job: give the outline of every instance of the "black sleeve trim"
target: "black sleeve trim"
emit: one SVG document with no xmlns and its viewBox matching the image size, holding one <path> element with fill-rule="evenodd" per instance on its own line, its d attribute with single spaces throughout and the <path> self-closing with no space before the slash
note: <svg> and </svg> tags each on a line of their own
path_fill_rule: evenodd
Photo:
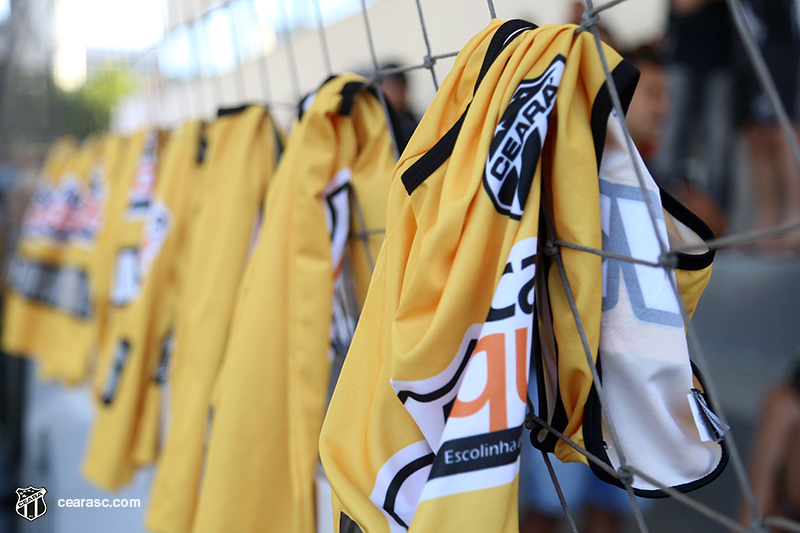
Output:
<svg viewBox="0 0 800 533">
<path fill-rule="evenodd" d="M 594 142 L 598 172 L 601 164 L 605 144 L 608 118 L 613 106 L 607 80 L 601 87 L 594 101 L 591 116 L 591 126 Z M 619 94 L 624 113 L 626 113 L 639 79 L 640 72 L 630 61 L 623 59 L 612 72 L 612 77 Z"/>
<path fill-rule="evenodd" d="M 430 150 L 425 153 L 413 164 L 404 172 L 401 179 L 409 195 L 443 164 L 451 155 L 459 134 L 469 107 L 468 104 L 467 108 L 455 124 L 439 140 Z"/>
<path fill-rule="evenodd" d="M 389 122 L 388 127 L 390 127 L 397 145 L 398 155 L 402 154 L 410 140 L 411 134 L 406 133 L 401 124 L 401 119 L 397 112 L 388 100 L 384 96 L 383 101 L 385 105 L 384 109 L 388 117 Z M 380 98 L 375 87 L 365 83 L 365 90 L 376 98 L 380 103 Z"/>
<path fill-rule="evenodd" d="M 349 116 L 352 111 L 356 94 L 362 90 L 367 92 L 377 99 L 379 99 L 375 88 L 365 82 L 353 81 L 345 84 L 342 88 L 340 92 L 342 99 L 338 113 L 341 116 Z M 399 152 L 402 153 L 409 141 L 409 137 L 403 133 L 397 113 L 387 100 L 385 109 L 386 109 L 389 121 L 388 127 L 391 128 L 392 132 L 397 143 Z M 302 119 L 303 115 L 303 103 L 309 95 L 307 95 L 298 105 L 298 119 Z M 320 87 L 320 88 L 338 77 L 333 75 L 326 79 Z"/>
<path fill-rule="evenodd" d="M 431 453 L 416 459 L 400 469 L 390 483 L 387 489 L 383 508 L 398 524 L 406 528 L 409 527 L 396 512 L 395 506 L 398 494 L 403 483 L 412 475 L 418 471 L 434 463 L 436 455 Z"/>
<path fill-rule="evenodd" d="M 470 105 L 468 104 L 464 112 L 458 120 L 434 146 L 404 172 L 401 179 L 409 195 L 443 164 L 451 155 Z M 525 30 L 536 29 L 537 26 L 529 22 L 521 20 L 510 20 L 501 25 L 495 32 L 489 45 L 473 90 L 473 95 L 476 93 L 483 79 L 491 66 L 505 47 L 510 42 Z"/>
<path fill-rule="evenodd" d="M 340 515 L 340 526 L 339 533 L 363 533 L 362 529 L 358 526 L 359 525 L 343 512 Z"/>
<path fill-rule="evenodd" d="M 217 117 L 220 117 L 232 115 L 240 113 L 244 111 L 253 104 L 244 104 L 244 105 L 233 107 L 223 108 L 219 108 L 217 113 Z"/>
<path fill-rule="evenodd" d="M 296 113 L 297 111 L 297 119 L 298 121 L 302 120 L 302 119 L 304 115 L 304 104 L 306 100 L 310 95 L 311 94 L 306 94 L 298 101 L 297 106 Z"/>
<path fill-rule="evenodd" d="M 197 164 L 202 164 L 205 160 L 207 152 L 208 146 L 208 142 L 206 128 L 207 125 L 203 120 L 200 124 L 199 133 L 197 143 L 196 157 L 195 157 Z"/>
<path fill-rule="evenodd" d="M 338 75 L 330 74 L 320 85 L 316 90 L 309 93 L 304 94 L 299 100 L 297 104 L 297 119 L 300 120 L 303 118 L 304 112 L 304 103 L 311 95 L 316 93 L 325 85 L 338 77 Z"/>
<path fill-rule="evenodd" d="M 276 161 L 280 161 L 281 158 L 285 149 L 284 143 L 278 130 L 275 126 L 273 121 L 273 127 L 272 127 L 275 139 L 276 147 L 275 153 Z"/>
<path fill-rule="evenodd" d="M 661 200 L 664 209 L 677 220 L 685 225 L 693 231 L 702 239 L 706 241 L 714 239 L 715 235 L 702 219 L 692 212 L 664 190 L 660 190 Z M 674 253 L 678 261 L 677 268 L 683 270 L 693 271 L 702 270 L 711 265 L 715 256 L 715 250 L 711 249 L 701 254 Z"/>
<path fill-rule="evenodd" d="M 502 24 L 496 31 L 493 36 L 486 53 L 473 91 L 474 96 L 489 69 L 505 47 L 524 30 L 538 29 L 535 24 L 519 19 L 513 19 Z"/>
<path fill-rule="evenodd" d="M 598 172 L 601 164 L 606 138 L 608 117 L 613 107 L 607 80 L 601 87 L 594 101 L 591 117 L 591 127 L 594 141 Z M 714 234 L 704 222 L 688 209 L 659 187 L 663 209 L 694 231 L 704 240 L 714 239 Z M 623 59 L 612 72 L 612 77 L 619 93 L 623 109 L 626 113 L 638 82 L 640 72 L 630 61 Z M 715 255 L 714 250 L 701 254 L 694 254 L 676 253 L 679 269 L 695 271 L 704 269 L 711 265 Z"/>
<path fill-rule="evenodd" d="M 341 91 L 342 99 L 342 103 L 340 107 L 339 115 L 348 116 L 352 110 L 355 96 L 359 91 L 364 90 L 373 96 L 376 100 L 381 101 L 375 88 L 367 83 L 359 82 L 350 82 L 345 85 Z M 389 123 L 387 126 L 391 129 L 397 144 L 399 153 L 403 152 L 410 139 L 403 131 L 400 125 L 400 120 L 396 111 L 387 99 L 384 98 L 385 108 L 388 118 Z"/>
<path fill-rule="evenodd" d="M 341 116 L 349 116 L 352 110 L 354 103 L 355 95 L 365 87 L 367 83 L 361 82 L 349 82 L 345 84 L 340 92 L 342 100 L 338 113 Z"/>
</svg>

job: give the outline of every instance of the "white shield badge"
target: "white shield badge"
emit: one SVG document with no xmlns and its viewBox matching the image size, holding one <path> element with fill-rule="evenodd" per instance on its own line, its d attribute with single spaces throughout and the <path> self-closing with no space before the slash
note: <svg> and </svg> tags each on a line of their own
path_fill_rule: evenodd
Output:
<svg viewBox="0 0 800 533">
<path fill-rule="evenodd" d="M 48 491 L 44 488 L 37 488 L 30 486 L 27 488 L 20 488 L 16 489 L 18 500 L 16 506 L 16 510 L 17 514 L 30 521 L 32 521 L 41 516 L 46 512 L 47 508 L 46 504 L 44 500 L 44 496 Z"/>
</svg>

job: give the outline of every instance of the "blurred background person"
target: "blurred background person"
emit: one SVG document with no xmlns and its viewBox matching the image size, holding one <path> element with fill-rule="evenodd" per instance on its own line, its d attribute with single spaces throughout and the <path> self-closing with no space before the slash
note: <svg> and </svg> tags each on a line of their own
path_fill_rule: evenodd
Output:
<svg viewBox="0 0 800 533">
<path fill-rule="evenodd" d="M 763 404 L 762 412 L 756 433 L 753 448 L 750 453 L 749 476 L 752 488 L 762 516 L 779 516 L 800 522 L 800 359 L 797 359 L 788 379 L 777 385 L 768 392 Z M 746 502 L 741 502 L 740 524 L 749 525 L 751 518 L 750 509 Z M 783 529 L 774 529 L 771 531 L 783 531 Z"/>
<path fill-rule="evenodd" d="M 633 141 L 650 171 L 654 176 L 658 184 L 706 222 L 716 236 L 724 232 L 726 223 L 724 214 L 715 200 L 701 189 L 694 186 L 682 175 L 666 180 L 656 172 L 658 158 L 662 150 L 661 134 L 672 111 L 668 79 L 664 61 L 653 44 L 646 44 L 622 54 L 640 70 L 640 77 L 626 116 L 626 122 Z"/>
<path fill-rule="evenodd" d="M 403 72 L 391 72 L 382 75 L 381 88 L 387 101 L 397 113 L 400 122 L 400 126 L 407 139 L 412 135 L 419 121 L 417 117 L 411 112 L 407 100 L 408 86 L 407 75 Z M 387 62 L 381 65 L 381 70 L 392 69 L 400 69 L 400 64 L 396 62 Z"/>
<path fill-rule="evenodd" d="M 652 168 L 652 161 L 658 154 L 660 150 L 660 133 L 671 107 L 668 91 L 668 84 L 663 62 L 653 45 L 647 44 L 639 47 L 632 51 L 623 53 L 624 57 L 633 63 L 640 71 L 640 77 L 626 117 L 626 122 L 632 138 L 648 168 Z"/>
<path fill-rule="evenodd" d="M 760 85 L 740 42 L 736 49 L 736 62 L 740 91 L 738 108 L 744 135 L 749 151 L 751 180 L 755 203 L 757 229 L 769 228 L 781 222 L 800 218 L 800 174 L 778 123 L 776 112 Z M 800 32 L 796 15 L 796 7 L 793 0 L 744 0 L 743 4 L 747 17 L 747 21 L 758 42 L 782 103 L 797 130 L 798 71 L 800 67 Z M 796 232 L 782 239 L 765 241 L 758 246 L 763 250 L 793 249 L 800 252 L 800 237 Z"/>
<path fill-rule="evenodd" d="M 633 509 L 626 490 L 602 481 L 593 473 L 588 465 L 581 463 L 563 463 L 550 454 L 550 460 L 571 514 L 580 533 L 618 533 L 623 531 L 625 522 L 633 516 Z M 566 521 L 565 514 L 549 472 L 540 451 L 531 445 L 529 429 L 524 429 L 519 478 L 520 512 L 519 533 L 557 533 Z M 538 399 L 535 372 L 531 372 L 529 379 L 529 396 L 534 405 L 534 412 L 538 412 Z M 644 513 L 652 507 L 652 501 L 637 497 L 638 506 Z"/>
<path fill-rule="evenodd" d="M 689 185 L 706 193 L 723 213 L 729 206 L 729 158 L 733 123 L 734 93 L 732 67 L 732 55 L 733 29 L 725 0 L 671 0 L 666 43 L 664 53 L 671 111 L 665 118 L 660 141 L 660 152 L 655 159 L 651 170 L 662 187 L 675 194 Z"/>
<path fill-rule="evenodd" d="M 625 490 L 606 483 L 597 478 L 588 466 L 581 463 L 562 463 L 551 455 L 551 462 L 572 516 L 576 518 L 576 524 L 580 533 L 617 533 L 623 530 L 624 522 L 632 513 L 631 503 Z M 523 447 L 520 477 L 521 516 L 520 533 L 556 533 L 566 519 L 558 496 L 540 451 L 529 445 L 529 433 L 527 429 L 523 437 Z M 642 508 L 649 508 L 650 502 L 638 498 Z"/>
</svg>

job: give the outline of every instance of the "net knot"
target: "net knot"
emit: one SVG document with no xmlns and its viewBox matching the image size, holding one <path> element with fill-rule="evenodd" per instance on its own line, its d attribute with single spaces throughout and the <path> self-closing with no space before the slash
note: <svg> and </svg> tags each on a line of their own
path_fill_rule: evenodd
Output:
<svg viewBox="0 0 800 533">
<path fill-rule="evenodd" d="M 598 23 L 600 19 L 599 14 L 595 13 L 594 10 L 588 9 L 583 12 L 580 24 L 576 31 L 578 33 L 585 31 L 589 31 Z"/>
<path fill-rule="evenodd" d="M 379 71 L 375 71 L 370 77 L 366 79 L 366 84 L 368 88 L 376 89 L 382 83 L 383 79 L 383 74 Z"/>
<path fill-rule="evenodd" d="M 617 471 L 620 479 L 625 485 L 630 486 L 632 485 L 634 479 L 634 475 L 633 471 L 631 467 L 627 465 L 620 467 Z"/>
<path fill-rule="evenodd" d="M 530 410 L 526 415 L 524 421 L 524 425 L 528 430 L 532 430 L 536 427 L 538 426 L 538 425 L 534 419 L 534 413 Z"/>
<path fill-rule="evenodd" d="M 676 255 L 670 251 L 661 254 L 658 259 L 658 265 L 663 268 L 671 270 L 677 268 L 678 264 L 678 259 Z"/>
<path fill-rule="evenodd" d="M 434 66 L 436 62 L 436 60 L 429 55 L 425 55 L 424 58 L 423 67 L 428 69 L 432 69 Z"/>
<path fill-rule="evenodd" d="M 545 244 L 544 249 L 545 253 L 550 256 L 555 256 L 559 251 L 559 246 L 552 240 L 547 240 Z"/>
</svg>

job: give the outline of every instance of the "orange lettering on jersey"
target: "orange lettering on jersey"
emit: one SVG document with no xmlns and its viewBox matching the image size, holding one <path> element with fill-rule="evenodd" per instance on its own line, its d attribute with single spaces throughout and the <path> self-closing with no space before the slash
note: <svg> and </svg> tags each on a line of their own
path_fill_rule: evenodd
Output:
<svg viewBox="0 0 800 533">
<path fill-rule="evenodd" d="M 479 339 L 473 354 L 473 359 L 478 353 L 485 352 L 487 364 L 487 375 L 485 388 L 476 399 L 469 401 L 461 401 L 457 397 L 450 414 L 451 417 L 468 417 L 478 412 L 488 403 L 489 407 L 490 431 L 497 431 L 507 429 L 508 425 L 507 418 L 506 395 L 505 335 L 501 333 L 495 333 Z"/>
</svg>

